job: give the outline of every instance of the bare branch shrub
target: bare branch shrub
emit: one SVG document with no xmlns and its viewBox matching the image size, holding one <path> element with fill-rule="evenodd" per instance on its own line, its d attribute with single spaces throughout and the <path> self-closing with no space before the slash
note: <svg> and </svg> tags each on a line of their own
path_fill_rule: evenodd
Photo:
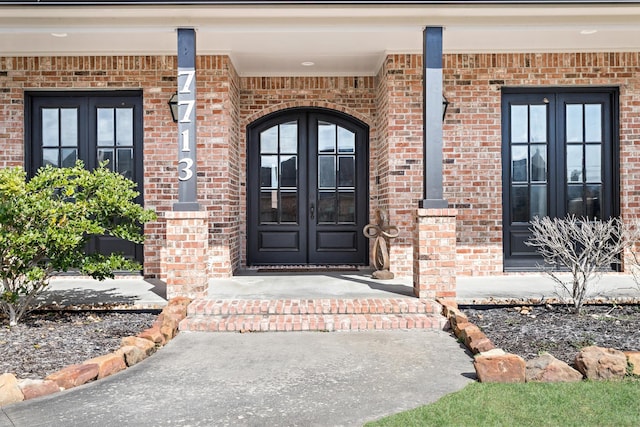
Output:
<svg viewBox="0 0 640 427">
<path fill-rule="evenodd" d="M 628 242 L 625 235 L 625 226 L 619 218 L 591 221 L 585 218 L 577 218 L 573 215 L 563 218 L 535 217 L 531 223 L 532 237 L 525 243 L 535 248 L 547 265 L 541 266 L 542 270 L 554 280 L 560 289 L 562 296 L 568 296 L 573 306 L 575 313 L 579 313 L 594 280 L 598 279 L 603 270 L 610 270 L 611 266 L 620 263 L 619 256 L 623 251 Z M 565 282 L 558 274 L 566 267 L 571 276 L 571 282 Z"/>
</svg>

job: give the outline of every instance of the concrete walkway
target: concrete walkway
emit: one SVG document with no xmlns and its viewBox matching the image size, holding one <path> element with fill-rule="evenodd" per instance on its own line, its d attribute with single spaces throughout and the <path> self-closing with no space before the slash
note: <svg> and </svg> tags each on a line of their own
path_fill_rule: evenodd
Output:
<svg viewBox="0 0 640 427">
<path fill-rule="evenodd" d="M 361 426 L 364 422 L 433 402 L 445 395 L 463 388 L 475 375 L 470 356 L 453 337 L 442 331 L 413 331 L 333 332 L 335 333 L 182 333 L 152 357 L 114 376 L 57 394 L 0 408 L 0 427 L 77 426 Z"/>
</svg>

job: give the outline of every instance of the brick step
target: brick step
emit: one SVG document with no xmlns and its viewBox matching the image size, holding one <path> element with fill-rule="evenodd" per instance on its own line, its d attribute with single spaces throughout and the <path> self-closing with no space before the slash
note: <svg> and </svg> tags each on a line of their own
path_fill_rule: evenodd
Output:
<svg viewBox="0 0 640 427">
<path fill-rule="evenodd" d="M 393 314 L 416 313 L 440 315 L 442 306 L 434 301 L 414 298 L 356 299 L 330 299 L 228 299 L 210 300 L 204 299 L 194 300 L 188 307 L 187 316 L 235 315 L 300 314 Z"/>
<path fill-rule="evenodd" d="M 441 314 L 441 306 L 434 301 L 411 298 L 391 298 L 387 299 L 294 299 L 258 300 L 254 299 L 196 300 L 189 305 L 186 318 L 180 324 L 180 331 L 239 331 L 243 332 L 258 331 L 325 331 L 391 329 L 443 329 L 447 321 Z"/>
<path fill-rule="evenodd" d="M 445 327 L 446 319 L 440 315 L 421 313 L 404 313 L 400 314 L 295 314 L 251 315 L 203 316 L 188 317 L 180 323 L 180 331 L 223 332 L 267 332 L 310 331 L 345 331 L 395 329 L 436 329 L 441 330 Z"/>
</svg>

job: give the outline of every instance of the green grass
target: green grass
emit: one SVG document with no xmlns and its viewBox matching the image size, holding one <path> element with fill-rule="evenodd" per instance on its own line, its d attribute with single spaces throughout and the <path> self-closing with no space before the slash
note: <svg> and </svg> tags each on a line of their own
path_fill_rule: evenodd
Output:
<svg viewBox="0 0 640 427">
<path fill-rule="evenodd" d="M 384 418 L 375 422 L 366 424 L 367 427 L 382 426 L 514 426 L 522 427 L 531 426 L 539 427 L 544 426 L 580 427 L 593 426 L 640 426 L 640 379 L 626 379 L 622 381 L 585 381 L 577 383 L 556 383 L 496 384 L 472 383 L 460 391 L 446 396 L 432 404 Z"/>
</svg>

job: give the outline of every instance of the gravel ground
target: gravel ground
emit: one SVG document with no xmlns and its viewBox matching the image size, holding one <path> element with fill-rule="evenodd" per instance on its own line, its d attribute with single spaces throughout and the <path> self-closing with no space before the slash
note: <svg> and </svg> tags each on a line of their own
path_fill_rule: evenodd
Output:
<svg viewBox="0 0 640 427">
<path fill-rule="evenodd" d="M 106 354 L 119 349 L 121 337 L 135 335 L 152 325 L 156 318 L 157 314 L 128 312 L 57 312 L 31 313 L 17 327 L 8 328 L 8 320 L 0 315 L 0 373 L 12 373 L 18 378 L 23 379 L 30 378 L 35 379 L 42 378 L 68 365 L 80 363 L 88 359 Z"/>
<path fill-rule="evenodd" d="M 629 305 L 627 306 L 584 306 L 583 314 L 570 314 L 566 306 L 546 306 L 479 309 L 463 308 L 463 312 L 468 316 L 470 321 L 478 326 L 496 346 L 508 352 L 519 355 L 528 361 L 545 351 L 572 366 L 580 348 L 593 345 L 618 349 L 624 351 L 640 351 L 640 306 Z"/>
</svg>

